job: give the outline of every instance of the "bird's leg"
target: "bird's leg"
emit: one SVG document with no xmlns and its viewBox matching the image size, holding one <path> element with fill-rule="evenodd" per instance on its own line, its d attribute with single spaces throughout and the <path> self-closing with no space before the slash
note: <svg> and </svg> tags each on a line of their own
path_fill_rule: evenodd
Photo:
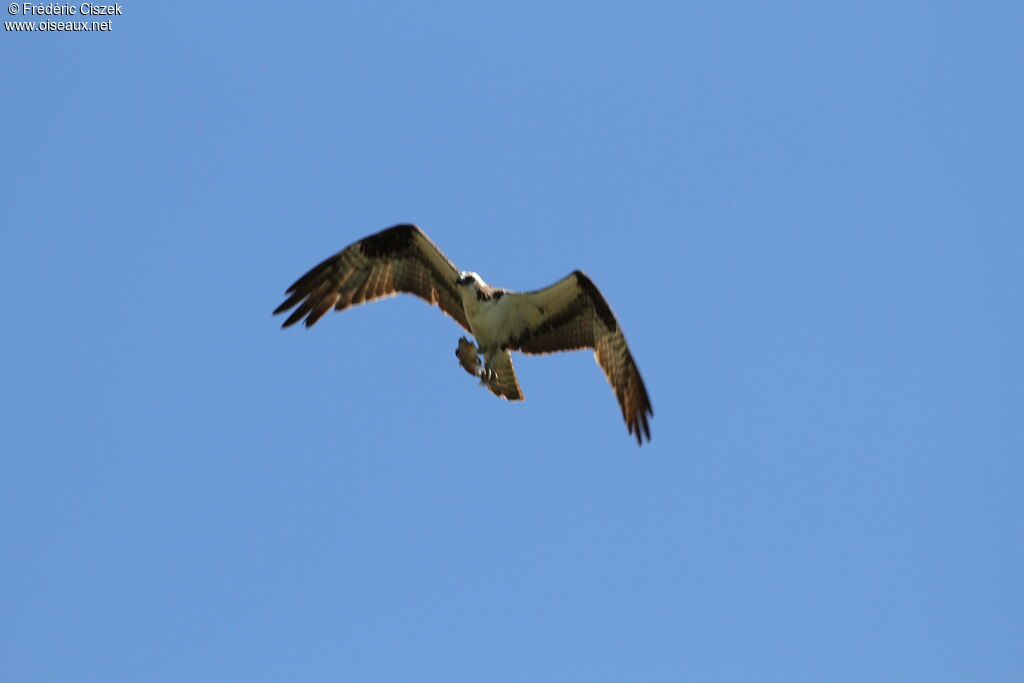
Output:
<svg viewBox="0 0 1024 683">
<path fill-rule="evenodd" d="M 495 378 L 496 374 L 488 365 L 485 360 L 483 364 L 481 364 L 478 375 L 481 385 L 489 385 L 491 381 Z"/>
<path fill-rule="evenodd" d="M 486 352 L 483 348 L 479 347 L 465 337 L 461 337 L 456 351 L 456 355 L 462 367 L 470 374 L 479 379 L 482 386 L 489 386 L 497 374 L 490 369 L 486 360 L 487 356 Z"/>
<path fill-rule="evenodd" d="M 496 372 L 490 368 L 490 355 L 484 348 L 480 348 L 479 350 L 483 357 L 483 363 L 481 364 L 478 376 L 481 381 L 481 385 L 489 386 L 496 378 Z"/>
</svg>

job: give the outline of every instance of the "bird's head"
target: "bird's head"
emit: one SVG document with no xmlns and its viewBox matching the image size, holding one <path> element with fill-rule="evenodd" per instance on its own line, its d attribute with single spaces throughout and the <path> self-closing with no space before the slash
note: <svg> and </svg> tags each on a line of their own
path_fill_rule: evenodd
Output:
<svg viewBox="0 0 1024 683">
<path fill-rule="evenodd" d="M 475 290 L 485 284 L 477 273 L 470 271 L 462 271 L 456 281 L 456 285 L 463 287 L 471 287 Z"/>
</svg>

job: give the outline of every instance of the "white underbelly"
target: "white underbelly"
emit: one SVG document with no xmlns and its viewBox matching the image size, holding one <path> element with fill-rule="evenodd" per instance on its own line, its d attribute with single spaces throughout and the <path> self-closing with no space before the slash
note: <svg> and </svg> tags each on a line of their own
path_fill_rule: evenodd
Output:
<svg viewBox="0 0 1024 683">
<path fill-rule="evenodd" d="M 517 313 L 511 303 L 510 297 L 505 296 L 485 301 L 477 301 L 477 305 L 467 307 L 467 316 L 472 332 L 482 346 L 491 347 L 507 342 L 517 324 Z"/>
</svg>

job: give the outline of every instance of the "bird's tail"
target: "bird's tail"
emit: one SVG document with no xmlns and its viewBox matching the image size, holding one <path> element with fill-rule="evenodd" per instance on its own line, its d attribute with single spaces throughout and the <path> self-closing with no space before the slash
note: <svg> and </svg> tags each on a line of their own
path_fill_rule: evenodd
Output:
<svg viewBox="0 0 1024 683">
<path fill-rule="evenodd" d="M 505 350 L 489 355 L 487 359 L 487 367 L 490 373 L 485 384 L 491 392 L 500 397 L 512 401 L 518 401 L 524 398 L 517 380 L 509 352 Z"/>
</svg>

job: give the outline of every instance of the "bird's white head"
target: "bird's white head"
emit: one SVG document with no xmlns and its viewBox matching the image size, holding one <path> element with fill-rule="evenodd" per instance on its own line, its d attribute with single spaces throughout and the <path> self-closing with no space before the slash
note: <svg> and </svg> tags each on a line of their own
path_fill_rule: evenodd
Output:
<svg viewBox="0 0 1024 683">
<path fill-rule="evenodd" d="M 470 271 L 462 271 L 456 281 L 456 285 L 471 287 L 475 290 L 478 290 L 481 285 L 487 285 L 477 273 Z"/>
</svg>

